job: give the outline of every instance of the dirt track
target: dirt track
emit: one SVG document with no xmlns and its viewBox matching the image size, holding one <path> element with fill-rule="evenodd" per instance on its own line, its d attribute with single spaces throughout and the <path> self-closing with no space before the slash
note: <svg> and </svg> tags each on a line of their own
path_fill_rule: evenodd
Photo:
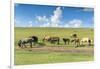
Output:
<svg viewBox="0 0 100 69">
<path fill-rule="evenodd" d="M 42 51 L 53 52 L 60 52 L 73 53 L 81 53 L 90 54 L 88 53 L 93 54 L 94 53 L 94 49 L 91 47 L 80 47 L 76 48 L 72 47 L 74 48 L 71 48 L 67 47 L 69 48 L 65 47 L 38 47 L 28 48 L 24 48 L 22 49 L 18 47 L 16 47 L 16 50 L 21 50 L 22 52 L 22 50 L 26 51 L 24 50 L 34 52 L 34 51 L 38 51 L 42 52 L 40 51 L 44 52 Z"/>
</svg>

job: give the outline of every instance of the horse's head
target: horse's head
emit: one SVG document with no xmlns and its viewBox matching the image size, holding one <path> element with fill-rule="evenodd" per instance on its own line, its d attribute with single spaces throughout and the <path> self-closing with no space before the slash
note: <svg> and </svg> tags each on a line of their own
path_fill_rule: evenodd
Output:
<svg viewBox="0 0 100 69">
<path fill-rule="evenodd" d="M 76 40 L 74 39 L 72 39 L 71 42 L 72 43 Z"/>
<path fill-rule="evenodd" d="M 20 39 L 18 42 L 18 46 L 21 47 L 21 45 L 22 41 Z"/>
</svg>

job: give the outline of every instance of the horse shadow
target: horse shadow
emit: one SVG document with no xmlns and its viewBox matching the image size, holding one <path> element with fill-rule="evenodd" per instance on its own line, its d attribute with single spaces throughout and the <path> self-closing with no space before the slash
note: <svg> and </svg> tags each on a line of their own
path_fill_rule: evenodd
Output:
<svg viewBox="0 0 100 69">
<path fill-rule="evenodd" d="M 94 46 L 94 44 L 88 45 L 82 44 L 80 45 L 79 46 L 79 47 L 83 47 L 87 46 L 90 47 Z"/>
<path fill-rule="evenodd" d="M 35 46 L 33 47 L 36 48 L 43 47 L 47 44 L 40 42 Z"/>
</svg>

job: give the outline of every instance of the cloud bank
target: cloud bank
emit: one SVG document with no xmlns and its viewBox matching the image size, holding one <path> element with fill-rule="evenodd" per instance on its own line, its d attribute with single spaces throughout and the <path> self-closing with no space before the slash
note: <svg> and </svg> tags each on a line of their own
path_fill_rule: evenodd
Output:
<svg viewBox="0 0 100 69">
<path fill-rule="evenodd" d="M 78 19 L 74 19 L 70 21 L 66 24 L 65 25 L 64 27 L 71 27 L 76 28 L 81 27 L 83 22 L 81 22 L 83 21 Z"/>
<path fill-rule="evenodd" d="M 66 27 L 70 28 L 69 27 L 73 28 L 77 28 L 82 27 L 83 23 L 84 22 L 80 19 L 75 18 L 77 19 L 70 19 L 68 22 L 67 20 L 66 18 L 67 23 L 66 21 L 65 23 L 62 21 L 61 22 L 62 16 L 63 10 L 62 12 L 63 6 L 61 10 L 61 7 L 57 7 L 52 13 L 54 13 L 48 17 L 45 15 L 41 16 L 39 15 L 35 17 L 35 22 L 39 24 L 36 24 L 40 26 L 38 27 L 64 27 L 68 28 Z M 32 21 L 28 21 L 27 27 L 33 27 L 33 25 L 34 25 Z M 93 9 L 87 8 L 83 8 L 83 11 L 93 11 Z M 17 26 L 21 25 L 19 23 L 19 21 L 16 21 L 16 18 L 15 21 L 16 22 L 18 23 L 16 24 L 15 22 L 16 27 Z M 26 26 L 27 25 L 23 26 L 26 27 Z M 61 24 L 62 23 L 63 23 L 65 24 Z"/>
<path fill-rule="evenodd" d="M 63 25 L 60 25 L 62 16 L 62 12 L 61 7 L 57 7 L 53 12 L 53 16 L 52 14 L 48 19 L 45 15 L 43 16 L 37 16 L 36 19 L 37 22 L 40 23 L 40 27 L 72 27 L 76 28 L 81 27 L 83 22 L 81 21 L 83 20 L 77 19 L 73 19 L 65 23 L 67 24 Z"/>
</svg>

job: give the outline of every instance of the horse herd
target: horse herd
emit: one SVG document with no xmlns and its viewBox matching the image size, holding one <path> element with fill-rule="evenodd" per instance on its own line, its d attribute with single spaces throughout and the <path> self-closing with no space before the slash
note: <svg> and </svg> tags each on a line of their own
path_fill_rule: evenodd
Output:
<svg viewBox="0 0 100 69">
<path fill-rule="evenodd" d="M 91 47 L 92 39 L 88 38 L 88 37 L 80 39 L 77 37 L 77 34 L 73 34 L 72 33 L 71 38 L 62 38 L 62 40 L 66 46 L 67 43 L 69 46 L 70 43 L 74 43 L 75 47 L 77 47 L 81 45 L 84 45 L 84 43 L 87 43 L 89 47 L 90 45 Z M 34 46 L 39 43 L 38 38 L 37 36 L 30 36 L 30 37 L 22 39 L 21 38 L 18 42 L 18 46 L 22 48 L 25 47 L 26 49 L 27 45 L 25 44 L 29 44 L 32 49 L 32 45 L 34 45 Z M 60 37 L 54 37 L 53 35 L 53 37 L 45 35 L 42 40 L 44 42 L 42 43 L 49 42 L 52 44 L 56 44 L 59 45 L 60 43 L 60 39 L 61 41 Z"/>
</svg>

